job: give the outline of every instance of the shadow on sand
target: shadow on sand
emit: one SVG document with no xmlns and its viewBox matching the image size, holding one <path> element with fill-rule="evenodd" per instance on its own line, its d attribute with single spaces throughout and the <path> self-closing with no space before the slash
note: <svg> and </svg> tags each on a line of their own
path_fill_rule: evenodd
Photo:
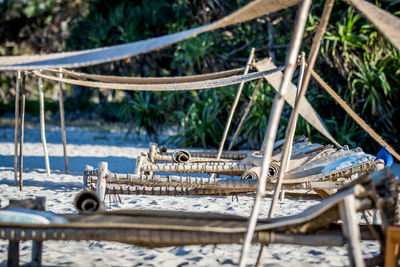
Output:
<svg viewBox="0 0 400 267">
<path fill-rule="evenodd" d="M 126 173 L 133 173 L 137 159 L 125 157 L 97 157 L 69 156 L 68 161 L 70 174 L 75 175 L 82 175 L 83 172 L 86 165 L 89 165 L 97 168 L 99 162 L 103 161 L 108 162 L 109 170 L 113 172 Z M 24 166 L 24 172 L 30 172 L 34 171 L 39 172 L 45 172 L 45 164 L 43 156 L 24 156 L 23 160 Z M 64 158 L 61 156 L 50 156 L 49 158 L 50 168 L 52 172 L 56 174 L 60 174 L 64 173 L 65 169 L 64 164 Z M 14 156 L 9 155 L 5 156 L 0 154 L 0 166 L 6 168 L 11 171 L 14 169 Z"/>
</svg>

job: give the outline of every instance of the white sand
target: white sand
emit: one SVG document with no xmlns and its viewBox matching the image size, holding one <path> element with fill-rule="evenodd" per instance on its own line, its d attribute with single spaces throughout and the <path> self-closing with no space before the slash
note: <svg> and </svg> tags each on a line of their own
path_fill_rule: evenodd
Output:
<svg viewBox="0 0 400 267">
<path fill-rule="evenodd" d="M 13 160 L 14 150 L 14 131 L 9 128 L 0 128 L 0 200 L 3 207 L 8 204 L 8 199 L 19 199 L 43 196 L 47 197 L 47 210 L 60 213 L 75 213 L 72 203 L 75 196 L 82 188 L 82 172 L 86 164 L 96 167 L 99 161 L 108 161 L 110 171 L 122 173 L 133 172 L 137 155 L 148 150 L 148 142 L 133 136 L 124 141 L 124 133 L 104 133 L 72 128 L 67 128 L 67 134 L 70 175 L 64 174 L 64 164 L 60 130 L 55 127 L 47 127 L 47 139 L 52 173 L 48 178 L 44 168 L 43 150 L 38 129 L 26 129 L 24 151 L 24 189 L 22 193 L 14 184 Z M 110 242 L 61 242 L 50 241 L 44 242 L 43 265 L 49 266 L 205 266 L 234 265 L 238 263 L 241 245 L 234 245 L 169 247 L 160 249 L 148 249 L 129 245 Z M 155 209 L 212 212 L 248 216 L 253 202 L 253 194 L 239 196 L 239 202 L 233 201 L 231 197 L 222 197 L 206 196 L 202 197 L 180 196 L 151 196 L 121 195 L 122 203 L 112 202 L 107 204 L 111 210 L 122 209 Z M 267 248 L 263 261 L 264 266 L 348 266 L 347 250 L 343 247 L 315 247 L 284 245 L 272 245 Z M 317 204 L 319 200 L 306 198 L 298 199 L 289 197 L 276 208 L 277 216 L 296 214 L 310 206 Z M 375 242 L 362 242 L 362 249 L 365 257 L 370 257 L 379 253 L 379 245 Z M 21 242 L 21 264 L 30 262 L 31 242 Z M 0 266 L 6 266 L 8 241 L 0 240 Z M 253 245 L 249 257 L 249 263 L 254 264 L 258 254 L 259 245 Z M 269 196 L 261 202 L 262 217 L 266 215 L 271 200 Z"/>
</svg>

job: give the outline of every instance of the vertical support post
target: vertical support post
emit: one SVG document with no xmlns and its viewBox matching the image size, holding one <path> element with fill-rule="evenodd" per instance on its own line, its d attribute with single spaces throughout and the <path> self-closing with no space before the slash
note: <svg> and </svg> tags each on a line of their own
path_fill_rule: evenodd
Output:
<svg viewBox="0 0 400 267">
<path fill-rule="evenodd" d="M 141 174 L 141 168 L 143 165 L 145 161 L 146 157 L 144 155 L 140 155 L 137 157 L 136 164 L 134 174 Z"/>
<path fill-rule="evenodd" d="M 86 165 L 84 171 L 83 178 L 84 188 L 82 189 L 87 190 L 89 189 L 88 182 L 88 177 L 86 173 L 88 171 L 93 170 L 93 167 L 89 165 Z"/>
<path fill-rule="evenodd" d="M 19 160 L 20 158 L 19 165 L 19 172 L 20 170 L 19 183 L 20 191 L 22 191 L 23 185 L 23 151 L 24 131 L 24 126 L 25 106 L 25 99 L 26 95 L 25 88 L 25 73 L 21 73 L 21 92 L 20 90 L 21 98 L 21 108 L 20 115 L 21 113 L 20 126 L 20 149 Z"/>
<path fill-rule="evenodd" d="M 96 190 L 96 193 L 101 201 L 104 201 L 105 196 L 106 184 L 106 177 L 108 170 L 108 163 L 106 162 L 100 162 L 98 165 L 99 173 Z"/>
<path fill-rule="evenodd" d="M 155 143 L 150 143 L 149 150 L 149 158 L 150 162 L 154 163 L 155 161 L 155 157 L 157 153 L 157 144 Z"/>
<path fill-rule="evenodd" d="M 157 144 L 155 143 L 150 143 L 149 152 L 149 156 L 148 154 L 150 162 L 154 163 L 155 161 L 155 156 L 157 153 Z M 150 170 L 149 175 L 153 175 L 153 171 L 151 171 Z"/>
<path fill-rule="evenodd" d="M 284 98 L 289 84 L 292 78 L 295 69 L 297 57 L 300 47 L 309 11 L 312 1 L 310 0 L 303 0 L 297 14 L 294 31 L 292 36 L 290 48 L 286 58 L 286 68 L 279 92 L 275 96 L 268 122 L 268 124 L 264 140 L 265 140 L 265 150 L 264 152 L 260 177 L 258 181 L 258 186 L 245 237 L 242 249 L 239 266 L 244 267 L 246 264 L 248 251 L 252 240 L 260 207 L 261 199 L 265 193 L 265 189 L 269 164 L 271 157 L 275 138 L 280 118 L 284 103 Z"/>
<path fill-rule="evenodd" d="M 63 89 L 62 82 L 59 82 L 59 104 L 60 118 L 62 134 L 63 149 L 65 168 L 65 173 L 68 174 L 69 172 L 68 159 L 67 155 L 66 138 L 65 118 L 64 108 L 63 97 Z M 59 77 L 62 78 L 63 78 L 62 69 L 61 67 Z"/>
<path fill-rule="evenodd" d="M 310 52 L 308 59 L 308 64 L 305 70 L 303 81 L 297 86 L 301 88 L 300 89 L 295 104 L 290 117 L 288 126 L 286 131 L 285 140 L 281 161 L 281 166 L 276 184 L 275 185 L 274 195 L 271 204 L 269 212 L 269 218 L 273 215 L 275 205 L 278 199 L 282 184 L 284 175 L 287 170 L 289 164 L 291 148 L 293 143 L 293 139 L 297 123 L 299 112 L 299 107 L 305 96 L 306 91 L 308 87 L 311 75 L 311 69 L 313 69 L 319 50 L 321 41 L 325 32 L 330 16 L 334 2 L 334 0 L 327 0 L 321 17 L 321 21 L 313 40 L 312 46 Z M 304 64 L 302 68 L 304 68 Z"/>
<path fill-rule="evenodd" d="M 44 108 L 44 99 L 43 86 L 43 82 L 41 77 L 39 77 L 38 80 L 39 91 L 40 111 L 40 120 L 41 134 L 41 138 L 44 152 L 45 162 L 46 172 L 49 177 L 50 174 L 50 170 L 48 153 L 45 132 L 45 127 Z"/>
<path fill-rule="evenodd" d="M 18 145 L 19 125 L 19 112 L 20 106 L 19 108 L 20 96 L 20 89 L 21 71 L 18 71 L 17 75 L 15 93 L 15 121 L 14 142 L 14 175 L 15 185 L 18 185 Z"/>
<path fill-rule="evenodd" d="M 8 257 L 7 264 L 8 267 L 18 267 L 19 265 L 19 241 L 9 241 Z"/>
<path fill-rule="evenodd" d="M 349 195 L 344 198 L 343 202 L 339 204 L 339 210 L 340 216 L 342 220 L 342 230 L 344 235 L 347 240 L 347 245 L 350 263 L 351 266 L 361 267 L 366 265 L 363 260 L 360 245 L 360 231 L 359 227 L 357 223 L 358 220 L 356 215 L 355 204 L 355 199 L 354 195 Z"/>
</svg>

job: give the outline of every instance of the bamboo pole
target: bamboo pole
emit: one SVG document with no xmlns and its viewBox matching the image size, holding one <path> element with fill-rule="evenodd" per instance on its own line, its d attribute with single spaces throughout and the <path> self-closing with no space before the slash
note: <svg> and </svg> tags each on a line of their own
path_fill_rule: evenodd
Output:
<svg viewBox="0 0 400 267">
<path fill-rule="evenodd" d="M 244 82 L 241 82 L 237 91 L 235 99 L 231 108 L 230 112 L 224 131 L 223 136 L 220 142 L 220 145 L 217 156 L 218 161 L 221 157 L 225 143 L 230 127 L 233 117 L 234 114 L 236 110 L 237 105 L 240 99 L 241 94 L 244 86 Z M 255 48 L 251 48 L 250 54 L 244 71 L 244 75 L 247 75 L 250 68 L 252 62 L 254 58 Z M 211 181 L 214 177 L 216 175 L 212 172 L 210 179 Z"/>
<path fill-rule="evenodd" d="M 48 154 L 46 138 L 45 133 L 45 127 L 44 108 L 44 101 L 43 86 L 43 82 L 41 77 L 38 78 L 39 91 L 40 111 L 40 120 L 41 134 L 41 138 L 43 146 L 45 161 L 46 172 L 48 176 L 50 175 L 50 171 L 49 158 Z"/>
<path fill-rule="evenodd" d="M 61 82 L 59 82 L 59 100 L 60 118 L 62 134 L 63 149 L 65 168 L 65 173 L 68 174 L 69 172 L 68 159 L 67 155 L 66 138 L 65 118 L 64 108 L 63 91 L 63 87 Z M 62 68 L 60 68 L 60 70 L 59 77 L 62 78 L 63 76 L 62 72 Z"/>
<path fill-rule="evenodd" d="M 257 192 L 254 201 L 253 207 L 251 213 L 247 230 L 243 245 L 239 266 L 244 267 L 246 263 L 248 251 L 249 250 L 251 241 L 253 237 L 259 211 L 261 199 L 265 192 L 265 185 L 267 180 L 267 176 L 269 168 L 269 162 L 271 157 L 276 134 L 285 99 L 286 90 L 289 84 L 292 79 L 294 70 L 296 65 L 297 56 L 299 53 L 301 42 L 303 38 L 304 30 L 307 20 L 308 14 L 312 1 L 310 0 L 303 0 L 301 5 L 298 11 L 289 51 L 288 55 L 286 57 L 286 68 L 279 92 L 275 96 L 268 122 L 268 125 L 264 140 L 266 140 L 261 171 L 261 176 L 258 182 Z"/>
<path fill-rule="evenodd" d="M 16 83 L 15 104 L 15 121 L 14 142 L 14 175 L 15 185 L 18 185 L 18 142 L 19 122 L 19 113 L 20 105 L 19 107 L 20 97 L 20 89 L 21 71 L 18 71 L 17 76 Z"/>
<path fill-rule="evenodd" d="M 83 176 L 83 181 L 84 185 L 83 190 L 87 190 L 89 189 L 88 182 L 88 177 L 87 172 L 94 169 L 93 168 L 93 167 L 89 165 L 86 165 L 85 168 Z"/>
<path fill-rule="evenodd" d="M 235 99 L 233 105 L 232 105 L 228 120 L 225 127 L 222 139 L 220 143 L 220 145 L 217 156 L 218 161 L 221 157 L 225 143 L 230 127 L 233 117 L 242 92 L 244 86 L 244 82 L 241 82 L 237 91 Z M 250 66 L 254 58 L 255 48 L 252 48 L 244 71 L 244 75 L 247 75 L 250 68 Z"/>
<path fill-rule="evenodd" d="M 229 146 L 227 150 L 229 151 L 231 150 L 244 123 L 245 119 L 246 119 L 249 112 L 255 99 L 263 80 L 263 78 L 261 78 L 258 82 L 254 91 L 251 97 L 243 115 L 235 132 L 233 136 Z"/>
<path fill-rule="evenodd" d="M 300 85 L 301 85 L 295 104 L 290 117 L 288 127 L 286 132 L 284 148 L 282 155 L 280 172 L 279 174 L 269 212 L 269 218 L 273 217 L 274 208 L 277 201 L 280 193 L 284 175 L 287 170 L 289 164 L 290 158 L 290 152 L 292 147 L 293 139 L 298 119 L 299 111 L 299 107 L 301 102 L 304 98 L 308 87 L 311 75 L 311 70 L 313 69 L 319 50 L 321 41 L 325 32 L 330 16 L 333 6 L 335 0 L 327 0 L 321 17 L 321 20 L 314 38 L 308 59 L 307 66 L 305 71 L 303 80 Z M 304 69 L 304 60 L 302 66 Z"/>
<path fill-rule="evenodd" d="M 108 171 L 108 163 L 106 162 L 100 162 L 98 165 L 99 172 L 96 190 L 96 193 L 100 200 L 101 201 L 103 202 L 105 197 L 106 185 L 106 175 Z"/>
<path fill-rule="evenodd" d="M 244 267 L 246 263 L 248 251 L 249 250 L 251 241 L 253 237 L 259 211 L 261 199 L 265 192 L 265 187 L 269 166 L 269 162 L 271 158 L 274 142 L 279 122 L 285 99 L 284 97 L 288 86 L 292 78 L 296 64 L 297 56 L 298 55 L 309 11 L 312 1 L 310 0 L 303 0 L 298 12 L 295 24 L 295 28 L 293 33 L 289 52 L 286 58 L 286 68 L 279 92 L 275 96 L 268 122 L 268 125 L 264 140 L 266 139 L 261 172 L 261 176 L 258 182 L 258 186 L 245 237 L 243 244 L 239 266 Z"/>
<path fill-rule="evenodd" d="M 260 249 L 256 262 L 255 266 L 258 267 L 262 266 L 261 265 L 262 260 L 265 250 L 265 249 L 267 245 L 265 244 L 260 244 Z"/>
<path fill-rule="evenodd" d="M 269 218 L 272 218 L 275 205 L 278 199 L 279 195 L 282 202 L 284 200 L 284 196 L 285 192 L 281 190 L 283 178 L 288 170 L 290 161 L 290 156 L 292 152 L 293 142 L 295 132 L 296 124 L 291 125 L 289 120 L 289 124 L 285 136 L 285 142 L 283 148 L 281 159 L 281 167 L 279 170 L 279 172 L 271 204 L 268 215 Z M 301 65 L 298 83 L 297 85 L 297 89 L 300 88 L 303 80 L 305 65 L 305 55 L 306 54 L 302 53 L 301 60 Z M 292 114 L 298 105 L 296 104 L 299 96 L 299 92 L 297 92 L 297 96 L 295 105 Z"/>
<path fill-rule="evenodd" d="M 386 146 L 387 150 L 400 162 L 400 154 L 398 153 L 376 132 L 355 112 L 351 108 L 318 74 L 313 70 L 311 70 L 313 78 L 317 81 L 324 90 L 344 109 L 355 122 L 373 138 L 376 142 L 382 146 Z"/>
<path fill-rule="evenodd" d="M 360 246 L 360 232 L 355 203 L 355 195 L 350 195 L 345 197 L 343 201 L 339 205 L 339 211 L 341 220 L 343 221 L 342 228 L 343 233 L 347 242 L 348 252 L 349 257 L 351 266 L 361 267 L 366 266 L 362 257 L 362 252 Z"/>
<path fill-rule="evenodd" d="M 281 162 L 281 167 L 285 168 L 284 172 L 281 168 L 279 171 L 278 178 L 278 182 L 283 179 L 284 174 L 285 174 L 288 169 L 289 165 L 291 152 L 293 144 L 294 132 L 293 130 L 290 137 L 287 134 L 285 137 L 285 144 L 290 140 L 290 148 L 285 150 L 285 146 L 284 149 L 282 153 Z M 275 184 L 273 198 L 271 205 L 270 211 L 268 216 L 271 218 L 273 217 L 273 212 L 274 202 L 276 202 L 279 195 L 277 192 L 280 192 L 280 200 L 283 201 L 285 196 L 285 190 L 277 190 L 278 183 Z M 301 56 L 301 65 L 299 77 L 297 87 L 297 89 L 301 86 L 304 72 L 305 64 L 305 56 L 304 51 Z M 261 263 L 262 259 L 265 249 L 265 245 L 261 245 L 259 253 L 256 264 L 257 267 L 261 266 Z M 296 97 L 298 97 L 298 92 L 296 92 Z M 281 184 L 280 189 L 282 186 Z"/>
<path fill-rule="evenodd" d="M 23 183 L 23 151 L 24 131 L 24 126 L 25 106 L 25 73 L 21 73 L 21 88 L 20 92 L 21 96 L 21 108 L 20 115 L 21 113 L 20 126 L 20 150 L 19 159 L 20 157 L 19 168 L 20 173 L 19 180 L 19 186 L 21 191 L 22 191 Z"/>
</svg>

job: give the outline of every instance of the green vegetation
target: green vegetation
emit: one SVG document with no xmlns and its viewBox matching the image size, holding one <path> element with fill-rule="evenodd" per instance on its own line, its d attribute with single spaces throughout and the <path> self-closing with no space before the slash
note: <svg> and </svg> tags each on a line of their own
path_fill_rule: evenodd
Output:
<svg viewBox="0 0 400 267">
<path fill-rule="evenodd" d="M 143 1 L 120 0 L 116 1 L 46 1 L 42 0 L 28 1 L 3 1 L 0 10 L 0 55 L 6 55 L 83 49 L 130 42 L 176 32 L 214 21 L 244 5 L 249 1 L 195 1 L 191 0 Z M 317 72 L 379 133 L 396 148 L 400 151 L 400 108 L 399 104 L 400 76 L 400 54 L 383 36 L 356 11 L 341 1 L 336 1 L 328 29 L 323 41 L 316 67 Z M 67 118 L 72 119 L 78 118 L 83 113 L 95 113 L 97 118 L 107 121 L 125 121 L 127 134 L 144 130 L 153 139 L 157 141 L 157 135 L 167 129 L 176 129 L 177 135 L 169 138 L 166 142 L 181 146 L 218 147 L 237 86 L 199 91 L 166 93 L 136 92 L 115 92 L 71 87 L 67 87 Z M 181 76 L 219 71 L 245 65 L 251 47 L 255 47 L 258 60 L 274 53 L 277 65 L 283 64 L 287 45 L 290 39 L 296 12 L 296 6 L 259 19 L 201 35 L 167 48 L 123 61 L 82 69 L 86 72 L 130 76 Z M 312 81 L 306 97 L 321 115 L 331 133 L 340 143 L 363 147 L 369 152 L 374 153 L 379 149 L 378 145 L 364 133 L 316 83 Z M 243 128 L 238 146 L 250 148 L 259 147 L 265 131 L 274 91 L 268 84 L 263 83 Z M 13 112 L 13 75 L 1 73 L 0 113 Z M 324 2 L 319 0 L 314 2 L 309 18 L 302 50 L 309 51 L 313 35 L 318 25 Z M 232 128 L 236 127 L 254 89 L 256 82 L 246 84 Z M 307 135 L 313 142 L 327 142 L 324 138 L 300 118 L 296 133 Z M 398 16 L 400 12 L 400 1 L 375 1 L 379 6 Z M 291 108 L 285 107 L 277 138 L 283 138 Z M 274 44 L 268 38 L 268 22 L 274 26 Z M 51 83 L 45 83 L 46 92 L 52 92 L 56 87 Z M 49 106 L 55 117 L 57 113 L 56 107 Z M 34 102 L 37 98 L 33 93 L 29 98 Z M 95 104 L 92 99 L 98 99 L 102 105 Z M 35 91 L 35 83 L 29 86 Z"/>
</svg>

